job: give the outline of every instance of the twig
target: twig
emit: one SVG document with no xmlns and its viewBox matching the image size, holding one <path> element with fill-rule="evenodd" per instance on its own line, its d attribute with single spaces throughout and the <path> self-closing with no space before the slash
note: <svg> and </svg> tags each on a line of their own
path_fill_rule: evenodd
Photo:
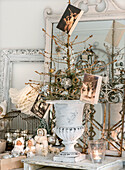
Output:
<svg viewBox="0 0 125 170">
<path fill-rule="evenodd" d="M 85 42 L 89 39 L 93 37 L 93 35 L 90 35 L 86 40 L 79 42 L 71 44 L 74 45 L 80 44 Z"/>
</svg>

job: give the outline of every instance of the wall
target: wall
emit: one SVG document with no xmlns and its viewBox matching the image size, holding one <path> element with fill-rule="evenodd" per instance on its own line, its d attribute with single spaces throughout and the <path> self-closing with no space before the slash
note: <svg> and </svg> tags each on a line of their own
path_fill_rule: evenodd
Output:
<svg viewBox="0 0 125 170">
<path fill-rule="evenodd" d="M 54 13 L 62 13 L 66 6 L 68 1 L 64 0 L 0 0 L 0 49 L 11 48 L 44 48 L 44 36 L 42 30 L 41 30 L 45 25 L 43 13 L 44 9 L 48 7 L 52 8 Z"/>
<path fill-rule="evenodd" d="M 43 15 L 45 7 L 46 8 L 52 8 L 53 12 L 55 13 L 59 13 L 64 12 L 63 11 L 67 5 L 67 1 L 61 0 L 0 0 L 0 50 L 7 49 L 34 49 L 38 48 L 43 49 L 45 40 L 44 39 L 44 34 L 42 30 L 43 27 L 45 27 L 44 15 Z M 11 87 L 14 88 L 20 89 L 24 87 L 27 80 L 32 78 L 32 75 L 34 75 L 33 68 L 34 70 L 36 66 L 33 62 L 32 65 L 29 70 L 28 65 L 22 69 L 22 65 L 20 62 L 17 67 L 13 70 L 17 70 L 12 74 L 13 75 L 11 81 Z M 30 77 L 23 76 L 23 80 L 21 79 L 21 75 L 25 75 L 26 75 L 27 72 L 31 73 Z M 21 84 L 17 79 L 16 75 L 20 75 L 19 80 L 20 78 L 22 83 Z M 2 71 L 2 66 L 0 61 L 0 74 Z M 43 63 L 41 66 L 41 70 L 43 70 Z M 0 83 L 0 91 L 2 87 Z M 21 70 L 21 74 L 18 70 Z M 38 71 L 39 68 L 35 69 Z M 0 55 L 0 59 L 1 61 L 1 57 Z"/>
<path fill-rule="evenodd" d="M 67 0 L 0 0 L 0 50 L 5 49 L 33 49 L 38 48 L 43 49 L 44 47 L 44 33 L 43 35 L 42 28 L 46 26 L 45 25 L 43 13 L 44 9 L 49 7 L 53 9 L 53 12 L 58 13 L 59 13 L 64 10 L 67 4 Z M 37 71 L 41 68 L 37 65 L 33 63 L 29 63 L 33 65 L 29 67 L 29 64 L 25 63 L 25 65 L 23 62 L 23 66 L 22 68 L 22 63 L 17 63 L 14 66 L 12 77 L 11 87 L 15 88 L 20 89 L 24 87 L 24 83 L 29 79 L 33 79 L 34 70 L 36 69 Z M 1 61 L 0 63 L 0 73 L 1 71 Z M 1 136 L 2 131 L 0 134 L 0 138 L 1 138 Z M 1 88 L 1 83 L 0 85 L 0 90 Z M 28 75 L 31 73 L 31 76 Z M 42 63 L 41 67 L 43 67 Z M 22 70 L 20 69 L 23 68 Z M 38 78 L 39 80 L 39 75 Z"/>
<path fill-rule="evenodd" d="M 52 9 L 54 13 L 59 13 L 64 12 L 63 11 L 67 5 L 67 1 L 61 0 L 0 0 L 0 51 L 4 49 L 36 49 L 38 48 L 43 49 L 44 47 L 44 33 L 42 32 L 42 28 L 45 27 L 44 17 L 43 13 L 45 8 L 50 8 Z M 14 67 L 11 80 L 11 84 L 10 88 L 15 88 L 20 89 L 24 88 L 26 81 L 27 83 L 29 79 L 35 79 L 36 77 L 36 73 L 35 75 L 34 70 L 39 70 L 39 67 L 43 72 L 43 64 L 41 64 L 41 69 L 39 64 L 36 69 L 36 64 L 32 63 L 30 63 L 30 69 L 28 63 L 25 64 L 26 66 L 23 65 L 23 70 L 22 67 L 22 63 L 18 63 L 18 67 Z M 1 76 L 1 72 L 3 72 L 3 70 L 0 62 L 0 92 L 3 85 L 2 86 Z M 37 80 L 39 80 L 39 76 L 37 76 Z M 1 62 L 1 54 L 0 56 L 0 60 Z M 30 76 L 27 75 L 29 74 Z M 24 75 L 26 76 L 21 76 Z M 1 102 L 1 97 L 0 100 Z"/>
<path fill-rule="evenodd" d="M 67 6 L 67 2 L 63 0 L 11 0 L 0 0 L 0 51 L 4 49 L 36 49 L 38 48 L 43 49 L 44 47 L 44 35 L 41 28 L 45 27 L 44 17 L 43 13 L 45 8 L 52 8 L 53 12 L 58 13 L 62 13 L 66 6 Z M 9 87 L 13 88 L 22 89 L 27 81 L 27 80 L 32 79 L 32 76 L 36 73 L 32 70 L 36 68 L 36 66 L 33 62 L 32 65 L 29 69 L 28 63 L 22 70 L 22 64 L 18 62 L 18 67 L 14 68 L 15 71 L 12 74 L 11 82 L 11 86 Z M 0 93 L 2 88 L 1 73 L 2 73 L 4 69 L 1 64 L 1 54 L 0 56 Z M 27 71 L 31 76 L 26 76 Z M 43 70 L 43 64 L 41 64 L 41 70 Z M 26 75 L 22 79 L 21 75 L 22 75 Z M 37 71 L 38 71 L 39 67 L 37 67 Z M 21 74 L 20 74 L 20 69 L 22 74 Z M 0 100 L 1 102 L 1 98 L 0 96 Z"/>
</svg>

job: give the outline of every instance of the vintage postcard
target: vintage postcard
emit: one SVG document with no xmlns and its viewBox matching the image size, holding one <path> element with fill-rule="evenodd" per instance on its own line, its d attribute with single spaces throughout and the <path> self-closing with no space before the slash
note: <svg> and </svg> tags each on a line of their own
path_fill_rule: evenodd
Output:
<svg viewBox="0 0 125 170">
<path fill-rule="evenodd" d="M 83 84 L 81 89 L 81 93 L 80 100 L 86 102 L 84 103 L 96 104 L 98 103 L 99 95 L 102 81 L 102 77 L 97 75 L 93 75 L 85 73 L 84 76 Z"/>
<path fill-rule="evenodd" d="M 62 30 L 62 31 L 67 33 L 67 34 L 71 35 L 77 24 L 81 17 L 83 13 L 84 12 L 80 9 L 70 4 L 69 4 L 64 13 L 62 17 L 57 26 L 58 29 Z"/>
<path fill-rule="evenodd" d="M 120 42 L 124 37 L 125 29 L 125 25 L 119 22 L 115 21 L 114 25 L 113 23 L 112 26 L 112 27 L 109 31 L 105 39 L 105 41 L 112 45 L 112 44 L 116 47 L 118 47 L 120 43 Z M 114 37 L 111 36 L 113 36 L 113 29 L 114 31 Z M 113 37 L 114 39 L 114 42 L 111 41 L 113 41 Z"/>
<path fill-rule="evenodd" d="M 43 99 L 41 95 L 39 94 L 36 99 L 34 103 L 32 109 L 31 107 L 31 112 L 32 112 L 37 116 L 42 119 L 43 118 L 45 118 L 49 110 L 50 106 L 50 104 L 46 103 Z"/>
</svg>

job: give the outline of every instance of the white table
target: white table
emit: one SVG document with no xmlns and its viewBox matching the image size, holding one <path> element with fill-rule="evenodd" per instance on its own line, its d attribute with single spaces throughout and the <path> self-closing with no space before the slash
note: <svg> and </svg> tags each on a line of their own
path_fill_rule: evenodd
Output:
<svg viewBox="0 0 125 170">
<path fill-rule="evenodd" d="M 86 159 L 80 162 L 74 163 L 55 162 L 54 163 L 53 159 L 52 159 L 54 155 L 50 154 L 47 157 L 37 156 L 29 158 L 27 158 L 21 161 L 24 163 L 24 170 L 36 170 L 40 168 L 40 167 L 54 167 L 67 168 L 67 170 L 68 170 L 68 168 L 74 169 L 91 170 L 119 170 L 123 168 L 123 161 L 125 161 L 125 158 L 111 157 L 105 157 L 105 159 L 102 164 L 93 164 L 90 160 Z M 44 168 L 42 169 L 46 170 Z"/>
</svg>

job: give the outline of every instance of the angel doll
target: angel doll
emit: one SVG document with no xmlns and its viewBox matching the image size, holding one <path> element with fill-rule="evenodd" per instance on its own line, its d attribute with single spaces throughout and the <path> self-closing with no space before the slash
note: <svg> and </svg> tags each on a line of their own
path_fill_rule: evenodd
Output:
<svg viewBox="0 0 125 170">
<path fill-rule="evenodd" d="M 24 154 L 24 140 L 22 136 L 21 138 L 17 138 L 15 141 L 15 144 L 13 149 L 12 152 L 11 152 L 14 157 L 19 156 Z"/>
<path fill-rule="evenodd" d="M 37 134 L 34 139 L 35 139 L 36 143 L 36 153 L 37 155 L 41 155 L 46 156 L 48 153 L 48 144 L 47 137 L 47 133 L 46 129 L 41 128 L 37 130 Z"/>
<path fill-rule="evenodd" d="M 26 153 L 28 158 L 29 157 L 35 156 L 36 149 L 35 148 L 35 140 L 33 139 L 29 139 L 27 142 L 27 146 L 25 150 L 24 151 L 25 155 Z"/>
</svg>

